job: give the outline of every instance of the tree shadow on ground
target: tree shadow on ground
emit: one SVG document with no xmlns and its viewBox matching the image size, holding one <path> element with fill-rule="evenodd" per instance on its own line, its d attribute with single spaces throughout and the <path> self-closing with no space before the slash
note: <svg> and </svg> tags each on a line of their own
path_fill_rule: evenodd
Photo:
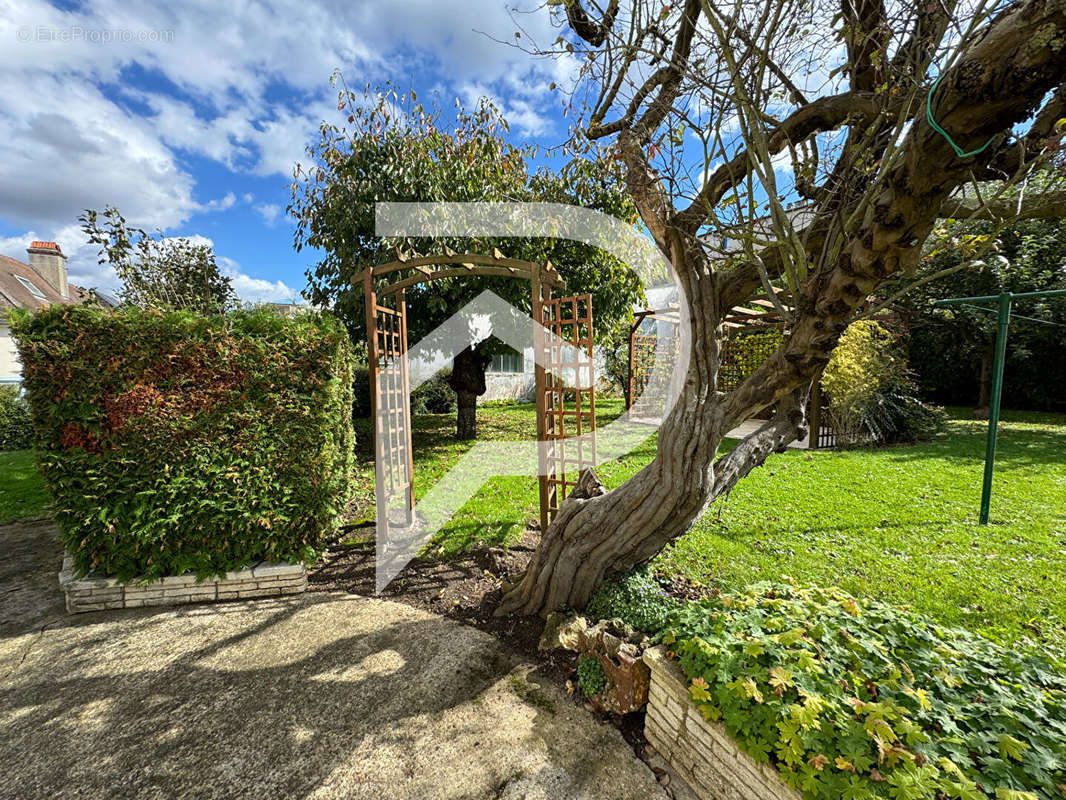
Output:
<svg viewBox="0 0 1066 800">
<path fill-rule="evenodd" d="M 142 797 L 260 797 L 357 796 L 396 796 L 394 787 L 406 781 L 419 796 L 468 796 L 433 788 L 433 780 L 469 781 L 470 797 L 496 790 L 474 779 L 437 774 L 449 763 L 454 770 L 468 755 L 448 751 L 449 742 L 469 748 L 472 768 L 481 759 L 472 741 L 493 737 L 477 707 L 481 697 L 516 668 L 516 657 L 475 631 L 409 610 L 378 627 L 369 600 L 320 595 L 255 606 L 228 604 L 190 607 L 179 612 L 120 612 L 76 618 L 34 640 L 0 688 L 4 730 L 0 760 L 7 765 L 4 792 L 19 797 L 101 796 Z M 547 739 L 554 711 L 532 702 L 537 739 Z M 558 768 L 573 772 L 574 758 L 554 751 Z M 511 779 L 505 765 L 494 780 Z M 441 727 L 431 736 L 426 725 Z"/>
</svg>

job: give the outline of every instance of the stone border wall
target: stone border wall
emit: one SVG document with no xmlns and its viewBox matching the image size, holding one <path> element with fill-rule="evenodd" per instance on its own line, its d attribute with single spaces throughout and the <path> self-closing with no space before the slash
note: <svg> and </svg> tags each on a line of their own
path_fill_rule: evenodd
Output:
<svg viewBox="0 0 1066 800">
<path fill-rule="evenodd" d="M 668 658 L 664 647 L 649 648 L 642 657 L 652 673 L 645 725 L 645 734 L 648 740 L 701 800 L 802 800 L 802 796 L 784 783 L 773 767 L 759 763 L 743 752 L 721 724 L 705 720 L 691 701 L 687 689 L 688 682 L 679 666 Z"/>
<path fill-rule="evenodd" d="M 222 578 L 198 582 L 194 574 L 167 577 L 148 583 L 123 583 L 115 579 L 90 575 L 79 579 L 74 579 L 72 557 L 66 554 L 59 577 L 60 586 L 65 595 L 68 613 L 74 613 L 110 609 L 174 605 L 190 603 L 287 595 L 305 592 L 307 587 L 306 569 L 302 564 L 290 564 L 262 562 L 242 571 L 228 573 Z"/>
</svg>

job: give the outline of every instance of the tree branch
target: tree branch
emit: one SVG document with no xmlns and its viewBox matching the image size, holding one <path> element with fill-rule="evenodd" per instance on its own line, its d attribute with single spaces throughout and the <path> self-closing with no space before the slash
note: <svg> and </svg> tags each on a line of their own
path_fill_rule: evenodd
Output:
<svg viewBox="0 0 1066 800">
<path fill-rule="evenodd" d="M 619 9 L 619 0 L 611 0 L 602 19 L 599 23 L 593 22 L 585 11 L 579 0 L 566 0 L 566 12 L 569 25 L 576 34 L 594 47 L 599 47 L 604 43 L 612 27 Z"/>
<path fill-rule="evenodd" d="M 659 83 L 660 87 L 658 95 L 634 126 L 643 142 L 647 141 L 655 130 L 660 126 L 672 109 L 680 88 L 681 82 L 691 51 L 692 42 L 700 12 L 700 0 L 686 0 L 682 13 L 682 19 L 675 42 L 669 65 L 665 67 L 666 73 Z"/>
<path fill-rule="evenodd" d="M 872 93 L 849 92 L 819 98 L 795 111 L 775 128 L 768 138 L 769 155 L 775 155 L 785 149 L 789 144 L 801 141 L 815 134 L 835 129 L 852 117 L 867 120 L 875 118 L 880 112 L 879 102 Z M 748 175 L 752 168 L 748 149 L 743 149 L 722 165 L 708 178 L 697 196 L 688 207 L 677 213 L 671 223 L 687 234 L 694 235 L 710 216 L 714 208 L 730 190 Z"/>
<path fill-rule="evenodd" d="M 1062 132 L 1056 133 L 1056 125 L 1060 119 L 1066 118 L 1066 84 L 1062 84 L 1036 115 L 1030 128 L 1022 138 L 1004 147 L 993 157 L 988 166 L 981 170 L 979 177 L 990 179 L 999 179 L 1016 174 L 1026 162 L 1049 147 L 1057 151 L 1063 147 Z"/>
<path fill-rule="evenodd" d="M 715 479 L 713 493 L 707 502 L 711 502 L 729 491 L 754 468 L 762 464 L 770 453 L 783 451 L 789 443 L 803 437 L 806 433 L 806 421 L 805 410 L 810 388 L 809 384 L 797 389 L 778 403 L 774 417 L 740 442 L 735 448 L 718 459 L 713 468 Z"/>
<path fill-rule="evenodd" d="M 950 199 L 942 205 L 939 214 L 940 218 L 962 218 L 982 220 L 1039 219 L 1066 218 L 1066 192 L 1056 192 L 1015 197 L 1000 197 L 982 201 L 973 197 L 959 197 Z"/>
<path fill-rule="evenodd" d="M 844 38 L 848 53 L 848 62 L 851 72 L 851 88 L 856 91 L 872 91 L 881 81 L 880 75 L 884 67 L 879 67 L 874 55 L 878 53 L 884 54 L 889 33 L 883 0 L 842 0 L 841 9 L 846 28 Z"/>
</svg>

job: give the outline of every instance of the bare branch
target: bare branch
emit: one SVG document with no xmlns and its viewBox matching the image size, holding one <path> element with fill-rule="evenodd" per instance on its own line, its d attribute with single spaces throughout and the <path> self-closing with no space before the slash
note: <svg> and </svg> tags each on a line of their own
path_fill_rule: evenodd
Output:
<svg viewBox="0 0 1066 800">
<path fill-rule="evenodd" d="M 675 41 L 669 65 L 665 68 L 667 72 L 659 83 L 660 89 L 658 95 L 634 126 L 640 133 L 641 140 L 646 142 L 651 135 L 663 122 L 672 109 L 679 92 L 681 81 L 691 53 L 692 42 L 700 12 L 700 0 L 686 0 L 682 13 L 682 20 Z"/>
<path fill-rule="evenodd" d="M 999 197 L 983 200 L 973 197 L 962 197 L 952 198 L 941 206 L 939 214 L 940 218 L 967 218 L 976 220 L 1045 219 L 1066 218 L 1066 191 L 1030 195 L 1023 198 L 1015 197 Z"/>
<path fill-rule="evenodd" d="M 572 30 L 585 41 L 595 47 L 601 46 L 605 41 L 613 25 L 619 9 L 619 0 L 611 0 L 600 22 L 593 22 L 585 11 L 579 0 L 565 0 L 567 19 Z"/>
<path fill-rule="evenodd" d="M 882 111 L 874 94 L 848 92 L 819 98 L 800 108 L 778 125 L 770 134 L 767 141 L 769 155 L 776 155 L 789 146 L 818 133 L 835 129 L 850 119 L 872 119 Z M 728 191 L 750 173 L 751 157 L 746 149 L 721 166 L 707 179 L 698 195 L 689 206 L 677 214 L 671 224 L 692 236 L 699 229 Z"/>
</svg>

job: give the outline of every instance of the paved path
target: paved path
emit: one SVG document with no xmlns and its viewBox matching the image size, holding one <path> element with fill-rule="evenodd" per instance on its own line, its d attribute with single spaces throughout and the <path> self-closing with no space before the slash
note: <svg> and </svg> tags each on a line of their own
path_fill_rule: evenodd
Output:
<svg viewBox="0 0 1066 800">
<path fill-rule="evenodd" d="M 20 615 L 0 617 L 0 798 L 120 797 L 125 798 L 387 798 L 622 799 L 663 797 L 653 777 L 611 726 L 602 725 L 485 633 L 397 603 L 343 595 L 316 594 L 280 600 L 189 606 L 173 610 L 128 610 L 65 616 L 54 583 L 46 589 L 39 573 L 45 566 L 54 574 L 56 549 L 48 527 L 0 527 L 0 552 L 13 553 L 26 569 L 0 575 L 0 591 L 20 598 Z M 35 588 L 52 594 L 31 603 Z"/>
<path fill-rule="evenodd" d="M 755 419 L 750 419 L 743 422 L 727 434 L 727 438 L 736 439 L 742 439 L 758 430 L 766 421 Z M 803 439 L 790 442 L 787 446 L 789 448 L 806 450 L 809 449 L 809 436 Z"/>
</svg>

